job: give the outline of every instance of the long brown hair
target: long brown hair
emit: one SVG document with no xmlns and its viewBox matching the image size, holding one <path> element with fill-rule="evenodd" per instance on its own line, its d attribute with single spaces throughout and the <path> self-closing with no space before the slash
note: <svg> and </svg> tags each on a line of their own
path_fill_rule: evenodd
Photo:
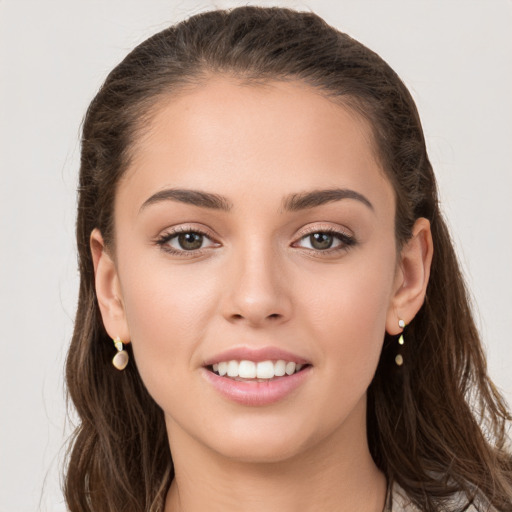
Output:
<svg viewBox="0 0 512 512">
<path fill-rule="evenodd" d="M 113 206 L 117 183 L 129 165 L 135 143 L 163 97 L 175 94 L 190 86 L 198 86 L 214 73 L 231 75 L 245 81 L 298 80 L 308 84 L 330 98 L 356 110 L 371 123 L 377 153 L 396 194 L 396 236 L 398 248 L 409 238 L 416 218 L 426 217 L 431 223 L 435 251 L 425 303 L 406 331 L 407 341 L 402 368 L 394 363 L 397 341 L 386 335 L 378 368 L 368 392 L 368 438 L 372 457 L 390 481 L 399 483 L 422 511 L 445 510 L 445 501 L 456 491 L 463 491 L 470 501 L 477 492 L 501 511 L 512 511 L 512 458 L 505 448 L 509 412 L 487 375 L 486 364 L 467 293 L 446 225 L 440 212 L 434 175 L 428 158 L 419 116 L 410 94 L 395 72 L 374 52 L 325 23 L 318 15 L 279 8 L 242 7 L 199 14 L 156 34 L 134 49 L 110 74 L 89 107 L 83 126 L 77 228 L 80 276 L 79 300 L 74 333 L 67 360 L 66 375 L 69 394 L 81 420 L 71 441 L 65 484 L 66 501 L 71 512 L 161 511 L 174 472 L 162 412 L 149 395 L 133 363 L 121 373 L 112 367 L 113 346 L 103 326 L 95 293 L 93 265 L 89 245 L 91 230 L 99 228 L 107 244 L 113 247 Z"/>
</svg>

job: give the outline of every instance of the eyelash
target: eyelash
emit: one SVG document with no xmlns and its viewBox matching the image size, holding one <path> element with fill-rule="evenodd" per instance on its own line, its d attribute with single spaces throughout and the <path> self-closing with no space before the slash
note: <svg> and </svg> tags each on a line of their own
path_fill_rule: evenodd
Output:
<svg viewBox="0 0 512 512">
<path fill-rule="evenodd" d="M 180 250 L 176 250 L 168 245 L 169 242 L 181 234 L 195 234 L 203 236 L 212 240 L 212 236 L 207 232 L 197 228 L 190 228 L 185 226 L 176 228 L 172 232 L 165 233 L 156 239 L 155 242 L 162 250 L 172 255 L 183 257 L 194 257 L 202 254 L 208 249 Z M 323 234 L 332 235 L 340 241 L 341 245 L 337 247 L 324 250 L 305 248 L 301 248 L 307 252 L 312 251 L 316 253 L 331 255 L 342 251 L 346 251 L 355 246 L 357 242 L 355 238 L 347 233 L 330 228 L 315 228 L 309 230 L 300 237 L 299 241 L 314 234 Z"/>
<path fill-rule="evenodd" d="M 178 227 L 167 233 L 163 234 L 155 240 L 156 244 L 159 245 L 162 250 L 172 255 L 184 257 L 194 257 L 203 253 L 207 249 L 185 250 L 176 250 L 168 245 L 169 242 L 181 234 L 197 234 L 212 239 L 211 235 L 205 231 L 197 228 L 190 228 L 185 226 L 183 227 Z"/>
</svg>

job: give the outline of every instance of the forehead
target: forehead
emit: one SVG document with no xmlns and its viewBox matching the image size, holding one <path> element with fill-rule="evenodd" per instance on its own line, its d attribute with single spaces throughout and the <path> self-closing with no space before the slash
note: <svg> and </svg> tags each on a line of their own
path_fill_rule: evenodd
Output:
<svg viewBox="0 0 512 512">
<path fill-rule="evenodd" d="M 267 184 L 265 194 L 291 192 L 323 186 L 362 186 L 370 192 L 378 193 L 380 188 L 390 196 L 390 186 L 375 154 L 371 128 L 367 121 L 350 108 L 330 100 L 309 85 L 296 81 L 250 84 L 224 77 L 215 77 L 201 85 L 160 100 L 150 121 L 140 132 L 140 136 L 134 145 L 132 162 L 120 186 L 120 190 L 131 188 L 134 192 L 129 199 L 141 205 L 145 196 L 170 186 L 180 186 L 226 193 L 254 193 L 265 190 L 261 185 Z"/>
</svg>

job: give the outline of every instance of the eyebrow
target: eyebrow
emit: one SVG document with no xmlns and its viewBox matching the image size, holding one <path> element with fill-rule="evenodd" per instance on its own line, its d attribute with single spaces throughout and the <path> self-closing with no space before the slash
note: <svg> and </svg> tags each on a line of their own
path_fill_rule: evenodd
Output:
<svg viewBox="0 0 512 512">
<path fill-rule="evenodd" d="M 316 190 L 309 192 L 290 194 L 283 202 L 283 207 L 285 211 L 297 211 L 316 207 L 328 203 L 345 199 L 353 199 L 362 203 L 373 211 L 374 209 L 372 203 L 363 195 L 353 190 L 349 189 L 333 188 L 335 189 Z"/>
<path fill-rule="evenodd" d="M 142 205 L 139 211 L 139 213 L 150 205 L 161 202 L 170 200 L 189 204 L 204 208 L 226 211 L 230 211 L 233 206 L 231 202 L 225 197 L 220 195 L 197 190 L 183 189 L 165 189 L 156 193 L 147 199 Z"/>
<path fill-rule="evenodd" d="M 293 212 L 312 208 L 333 202 L 345 199 L 351 199 L 359 201 L 373 211 L 374 208 L 371 202 L 363 195 L 351 189 L 333 188 L 332 189 L 314 190 L 309 192 L 293 193 L 283 199 L 281 211 L 286 211 Z M 224 196 L 199 190 L 183 189 L 175 189 L 171 188 L 160 191 L 154 194 L 145 201 L 140 208 L 139 213 L 150 205 L 161 202 L 168 201 L 173 201 L 185 203 L 204 208 L 224 211 L 228 212 L 233 208 L 233 204 Z"/>
</svg>

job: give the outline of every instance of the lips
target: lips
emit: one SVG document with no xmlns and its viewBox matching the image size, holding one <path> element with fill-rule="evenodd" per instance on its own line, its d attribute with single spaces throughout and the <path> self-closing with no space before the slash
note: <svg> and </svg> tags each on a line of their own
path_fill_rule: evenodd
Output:
<svg viewBox="0 0 512 512">
<path fill-rule="evenodd" d="M 251 406 L 259 406 L 271 404 L 280 401 L 296 390 L 307 378 L 312 367 L 306 359 L 281 349 L 273 347 L 269 348 L 253 349 L 243 347 L 229 350 L 205 361 L 203 374 L 206 379 L 223 397 L 240 404 Z"/>
</svg>

